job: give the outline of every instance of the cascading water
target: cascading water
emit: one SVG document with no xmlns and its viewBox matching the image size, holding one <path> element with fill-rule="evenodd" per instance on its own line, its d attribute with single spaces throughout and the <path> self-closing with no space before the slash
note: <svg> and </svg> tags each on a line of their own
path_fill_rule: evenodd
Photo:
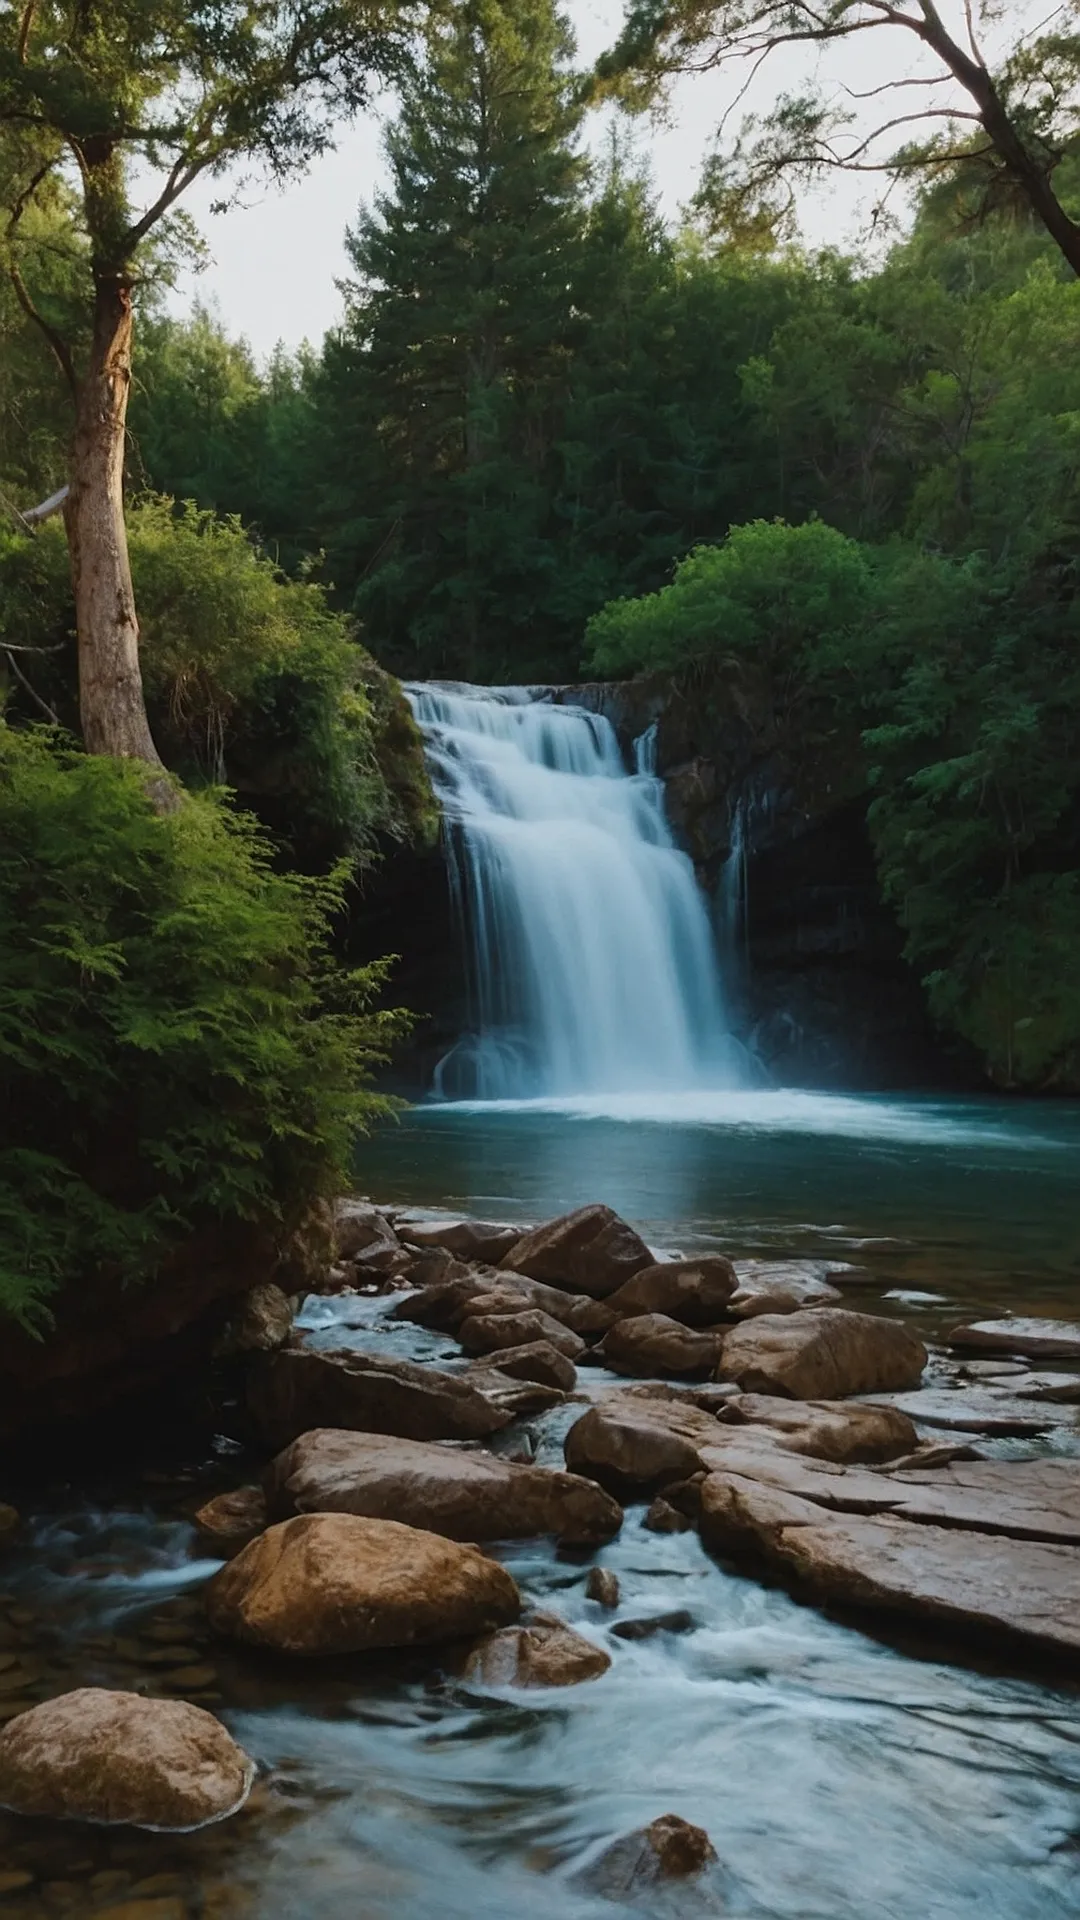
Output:
<svg viewBox="0 0 1080 1920">
<path fill-rule="evenodd" d="M 662 783 L 654 776 L 650 735 L 638 741 L 636 774 L 627 773 L 612 725 L 602 716 L 534 697 L 528 690 L 417 684 L 406 689 L 425 741 L 432 781 L 443 810 L 455 907 L 467 941 L 473 1028 L 441 1063 L 435 1091 L 447 1097 L 496 1100 L 579 1094 L 739 1086 L 744 1079 L 742 1049 L 728 1031 L 710 922 L 689 859 L 676 848 L 664 816 Z"/>
</svg>

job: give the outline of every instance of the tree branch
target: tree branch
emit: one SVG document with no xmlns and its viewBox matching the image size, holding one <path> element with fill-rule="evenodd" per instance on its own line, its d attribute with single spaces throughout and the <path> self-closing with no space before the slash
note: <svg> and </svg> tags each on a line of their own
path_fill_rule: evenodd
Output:
<svg viewBox="0 0 1080 1920">
<path fill-rule="evenodd" d="M 21 19 L 17 45 L 17 57 L 20 64 L 25 63 L 29 39 L 33 26 L 39 0 L 27 0 Z"/>
<path fill-rule="evenodd" d="M 37 707 L 53 725 L 60 729 L 62 724 L 58 715 L 36 691 L 20 667 L 12 649 L 5 645 L 4 650 L 9 666 L 15 677 Z"/>
<path fill-rule="evenodd" d="M 9 274 L 18 302 L 24 313 L 41 331 L 57 361 L 73 396 L 77 400 L 79 392 L 79 382 L 70 350 L 66 342 L 56 329 L 47 321 L 34 304 L 17 265 L 13 261 L 9 266 Z"/>
</svg>

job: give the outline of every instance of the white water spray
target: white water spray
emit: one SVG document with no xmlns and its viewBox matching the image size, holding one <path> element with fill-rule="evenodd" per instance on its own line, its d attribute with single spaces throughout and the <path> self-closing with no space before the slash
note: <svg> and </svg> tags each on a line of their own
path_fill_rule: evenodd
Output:
<svg viewBox="0 0 1080 1920">
<path fill-rule="evenodd" d="M 654 774 L 651 736 L 638 742 L 636 774 L 627 773 L 613 729 L 604 717 L 534 697 L 528 690 L 414 684 L 406 690 L 424 736 L 433 784 L 443 809 L 455 907 L 464 930 L 469 961 L 473 1028 L 442 1062 L 435 1091 L 448 1097 L 491 1100 L 739 1086 L 746 1078 L 744 1052 L 728 1031 L 709 920 L 689 859 L 676 848 L 664 815 L 662 784 Z"/>
</svg>

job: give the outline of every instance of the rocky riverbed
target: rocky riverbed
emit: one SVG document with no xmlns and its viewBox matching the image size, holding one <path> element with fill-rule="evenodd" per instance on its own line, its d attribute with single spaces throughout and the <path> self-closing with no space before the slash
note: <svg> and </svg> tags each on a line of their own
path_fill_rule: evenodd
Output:
<svg viewBox="0 0 1080 1920">
<path fill-rule="evenodd" d="M 234 1322 L 242 1401 L 224 1414 L 213 1461 L 166 1469 L 158 1486 L 97 1515 L 58 1489 L 6 1533 L 0 1640 L 0 1912 L 181 1920 L 200 1915 L 563 1913 L 918 1915 L 930 1910 L 893 1859 L 908 1820 L 923 1819 L 926 1860 L 949 1850 L 930 1783 L 934 1768 L 949 1770 L 981 1709 L 1018 1724 L 1024 1700 L 1046 1729 L 1029 1792 L 1044 1835 L 1026 1869 L 977 1849 L 937 1871 L 948 1919 L 987 1909 L 1012 1917 L 1077 1912 L 1068 1809 L 1080 1782 L 1069 1748 L 1080 1637 L 1080 1328 L 1029 1318 L 959 1324 L 930 1345 L 874 1295 L 867 1272 L 845 1261 L 661 1259 L 611 1210 L 593 1206 L 535 1228 L 394 1213 L 351 1200 L 338 1207 L 335 1260 L 302 1304 L 260 1287 Z M 938 1716 L 961 1694 L 967 1705 L 891 1820 L 877 1874 L 839 1868 L 838 1835 L 811 1838 L 801 1804 L 847 1779 L 865 1818 L 883 1783 L 855 1778 L 868 1729 L 849 1703 L 853 1747 L 790 1795 L 814 1680 L 785 1689 L 801 1638 L 811 1667 L 829 1667 L 831 1711 L 872 1672 L 900 1670 Z M 774 1697 L 772 1783 L 755 1711 L 746 1712 L 743 1780 L 719 1779 L 716 1738 L 737 1739 L 730 1702 L 764 1687 Z M 791 1858 L 771 1865 L 755 1852 L 745 1794 L 756 1780 L 759 1825 L 790 1828 Z M 587 1820 L 565 1801 L 591 1739 Z"/>
</svg>

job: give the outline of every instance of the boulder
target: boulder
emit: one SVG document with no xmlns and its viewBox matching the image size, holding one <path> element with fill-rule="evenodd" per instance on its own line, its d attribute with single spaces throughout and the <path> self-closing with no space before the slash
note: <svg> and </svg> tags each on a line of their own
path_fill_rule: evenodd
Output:
<svg viewBox="0 0 1080 1920">
<path fill-rule="evenodd" d="M 1017 1317 L 983 1321 L 957 1327 L 948 1335 L 949 1343 L 954 1349 L 992 1354 L 1018 1354 L 1038 1358 L 1080 1358 L 1080 1325 L 1058 1320 Z"/>
<path fill-rule="evenodd" d="M 481 1299 L 492 1290 L 493 1283 L 467 1270 L 421 1285 L 419 1290 L 398 1301 L 386 1313 L 386 1320 L 402 1321 L 423 1326 L 432 1330 L 451 1332 L 456 1329 L 470 1307 L 481 1310 Z"/>
<path fill-rule="evenodd" d="M 302 1655 L 333 1655 L 469 1638 L 515 1620 L 521 1608 L 516 1585 L 504 1568 L 475 1549 L 397 1522 L 335 1512 L 304 1515 L 273 1526 L 249 1545 L 210 1582 L 206 1597 L 208 1616 L 215 1631 L 260 1647 Z"/>
<path fill-rule="evenodd" d="M 1080 1552 L 1075 1545 L 1051 1544 L 950 1523 L 908 1517 L 909 1510 L 868 1512 L 834 1510 L 759 1478 L 751 1471 L 715 1473 L 705 1483 L 702 1496 L 702 1538 L 716 1552 L 753 1556 L 811 1600 L 916 1620 L 1033 1653 L 1052 1652 L 1074 1664 L 1080 1654 L 1080 1618 L 1075 1601 L 1080 1587 Z M 868 1482 L 890 1476 L 833 1468 L 831 1478 L 801 1467 L 809 1485 L 820 1477 L 837 1502 L 848 1496 L 857 1507 L 859 1496 L 846 1490 L 849 1474 Z M 933 1474 L 934 1483 L 960 1470 L 943 1467 Z M 985 1463 L 979 1465 L 1008 1468 L 1025 1463 Z"/>
<path fill-rule="evenodd" d="M 899 1322 L 843 1309 L 822 1307 L 785 1315 L 761 1315 L 734 1328 L 726 1335 L 719 1373 L 747 1391 L 807 1400 L 840 1398 L 846 1395 L 913 1388 L 920 1380 L 928 1356 L 922 1342 Z"/>
<path fill-rule="evenodd" d="M 655 1264 L 643 1269 L 607 1298 L 607 1306 L 621 1317 L 655 1313 L 665 1315 L 689 1327 L 709 1328 L 723 1317 L 738 1285 L 733 1264 L 723 1255 L 707 1255 L 696 1258 Z"/>
<path fill-rule="evenodd" d="M 823 1279 L 802 1270 L 804 1262 L 754 1264 L 754 1270 L 740 1278 L 728 1304 L 730 1315 L 741 1320 L 764 1314 L 785 1314 L 837 1303 L 843 1297 L 839 1289 Z"/>
<path fill-rule="evenodd" d="M 608 1331 L 593 1353 L 593 1357 L 617 1372 L 640 1375 L 661 1374 L 705 1376 L 714 1372 L 721 1358 L 723 1339 L 719 1333 L 696 1331 L 661 1313 L 655 1312 L 620 1320 Z"/>
<path fill-rule="evenodd" d="M 580 1336 L 538 1309 L 530 1308 L 514 1313 L 493 1313 L 488 1311 L 470 1316 L 459 1326 L 458 1337 L 465 1350 L 472 1353 L 497 1353 L 504 1348 L 509 1349 L 537 1342 L 544 1342 L 572 1361 L 585 1351 L 586 1342 Z"/>
<path fill-rule="evenodd" d="M 425 1286 L 421 1292 L 397 1303 L 386 1317 L 414 1322 L 439 1330 L 453 1331 L 475 1313 L 514 1313 L 535 1308 L 579 1334 L 602 1334 L 616 1318 L 603 1303 L 514 1275 L 497 1272 L 461 1269 L 439 1282 Z"/>
<path fill-rule="evenodd" d="M 283 1289 L 271 1282 L 263 1282 L 249 1290 L 240 1300 L 237 1312 L 231 1317 L 222 1337 L 219 1350 L 225 1353 L 273 1351 L 284 1344 L 293 1328 L 293 1306 Z"/>
<path fill-rule="evenodd" d="M 625 1836 L 611 1844 L 575 1878 L 582 1889 L 610 1900 L 622 1902 L 650 1895 L 660 1882 L 683 1881 L 700 1874 L 718 1858 L 706 1831 L 671 1813 L 654 1820 L 650 1825 Z"/>
<path fill-rule="evenodd" d="M 90 1687 L 63 1694 L 14 1717 L 0 1733 L 0 1805 L 23 1815 L 142 1827 L 160 1831 L 189 1831 L 234 1814 L 246 1801 L 255 1773 L 254 1764 L 214 1716 L 187 1702 L 146 1699 L 140 1695 Z"/>
<path fill-rule="evenodd" d="M 815 1458 L 843 1463 L 886 1461 L 911 1453 L 918 1445 L 918 1435 L 907 1413 L 896 1407 L 872 1406 L 841 1401 L 798 1402 L 779 1397 L 744 1393 L 721 1410 L 719 1418 L 725 1428 L 768 1430 L 768 1440 L 784 1449 Z"/>
<path fill-rule="evenodd" d="M 371 1285 L 375 1282 L 410 1276 L 414 1262 L 412 1254 L 405 1248 L 376 1244 L 355 1255 L 347 1265 L 356 1285 Z"/>
<path fill-rule="evenodd" d="M 396 1250 L 401 1244 L 387 1218 L 375 1207 L 369 1203 L 344 1197 L 336 1203 L 334 1211 L 333 1234 L 338 1260 L 348 1260 L 376 1245 Z"/>
<path fill-rule="evenodd" d="M 408 1245 L 423 1249 L 436 1247 L 444 1248 L 458 1259 L 497 1263 L 515 1247 L 525 1232 L 524 1228 L 503 1223 L 464 1219 L 432 1222 L 398 1221 L 398 1237 Z"/>
<path fill-rule="evenodd" d="M 608 1610 L 618 1607 L 620 1597 L 620 1585 L 617 1574 L 610 1568 L 593 1566 L 590 1570 L 585 1583 L 585 1596 Z"/>
<path fill-rule="evenodd" d="M 290 1349 L 257 1358 L 248 1381 L 248 1406 L 260 1434 L 269 1445 L 280 1448 L 304 1432 L 322 1426 L 395 1434 L 413 1439 L 482 1439 L 506 1426 L 515 1415 L 505 1406 L 497 1406 L 473 1379 L 404 1361 L 352 1350 Z"/>
<path fill-rule="evenodd" d="M 606 1396 L 571 1428 L 565 1440 L 565 1457 L 569 1470 L 591 1477 L 618 1494 L 651 1490 L 669 1482 L 687 1479 L 701 1469 L 701 1450 L 713 1441 L 722 1442 L 722 1430 L 713 1416 L 684 1402 L 641 1398 L 615 1393 Z"/>
<path fill-rule="evenodd" d="M 473 1649 L 466 1664 L 466 1678 L 488 1686 L 557 1687 L 575 1685 L 598 1677 L 611 1667 L 611 1658 L 606 1651 L 575 1631 L 554 1614 L 538 1613 L 528 1623 L 501 1630 Z"/>
<path fill-rule="evenodd" d="M 591 1480 L 556 1470 L 515 1464 L 485 1451 L 323 1428 L 303 1435 L 275 1459 L 265 1475 L 270 1518 L 277 1520 L 300 1513 L 337 1512 L 397 1520 L 460 1541 L 507 1539 L 551 1534 L 570 1545 L 592 1545 L 612 1538 L 623 1519 L 620 1507 Z"/>
<path fill-rule="evenodd" d="M 541 1225 L 526 1234 L 500 1263 L 501 1268 L 599 1299 L 606 1299 L 639 1270 L 653 1264 L 653 1255 L 638 1235 L 607 1206 L 587 1206 Z"/>
<path fill-rule="evenodd" d="M 538 1340 L 507 1349 L 500 1349 L 497 1354 L 497 1365 L 499 1373 L 517 1380 L 531 1381 L 555 1388 L 564 1393 L 572 1393 L 577 1383 L 577 1373 L 572 1361 L 546 1340 Z"/>
<path fill-rule="evenodd" d="M 268 1522 L 266 1502 L 262 1489 L 255 1486 L 246 1486 L 216 1496 L 199 1508 L 194 1517 L 195 1524 L 207 1544 L 225 1556 L 237 1551 L 264 1530 Z"/>
<path fill-rule="evenodd" d="M 563 1389 L 529 1377 L 516 1377 L 499 1369 L 501 1355 L 497 1353 L 486 1359 L 473 1361 L 459 1377 L 470 1382 L 479 1389 L 492 1407 L 505 1416 L 507 1422 L 542 1414 L 563 1403 L 567 1397 Z"/>
<path fill-rule="evenodd" d="M 1056 1427 L 1075 1425 L 1076 1409 L 1049 1400 L 1021 1397 L 1008 1389 L 996 1391 L 988 1386 L 958 1387 L 944 1385 L 891 1396 L 889 1401 L 922 1426 L 995 1438 L 1014 1437 L 1035 1437 Z"/>
</svg>

